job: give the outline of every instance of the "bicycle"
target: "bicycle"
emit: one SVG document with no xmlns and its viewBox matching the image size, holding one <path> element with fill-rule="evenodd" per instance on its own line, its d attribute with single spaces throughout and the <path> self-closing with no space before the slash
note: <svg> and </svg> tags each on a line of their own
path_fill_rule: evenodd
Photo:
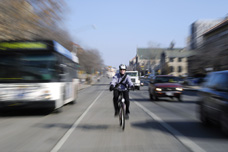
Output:
<svg viewBox="0 0 228 152">
<path fill-rule="evenodd" d="M 131 90 L 135 90 L 133 89 L 127 88 L 127 90 L 123 90 L 116 88 L 114 89 L 117 90 L 118 90 L 120 94 L 119 95 L 118 100 L 118 104 L 119 124 L 123 131 L 125 128 L 126 112 L 126 107 L 125 100 L 123 96 L 123 92 Z"/>
<path fill-rule="evenodd" d="M 125 99 L 123 97 L 123 92 L 125 91 L 121 90 L 118 90 L 120 93 L 118 100 L 118 104 L 119 114 L 119 122 L 120 126 L 122 129 L 123 131 L 125 128 L 125 118 L 126 110 Z"/>
</svg>

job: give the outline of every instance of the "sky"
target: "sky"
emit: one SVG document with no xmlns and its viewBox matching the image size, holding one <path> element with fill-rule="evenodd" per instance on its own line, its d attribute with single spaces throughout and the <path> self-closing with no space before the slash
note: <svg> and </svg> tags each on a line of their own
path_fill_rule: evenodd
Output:
<svg viewBox="0 0 228 152">
<path fill-rule="evenodd" d="M 190 34 L 190 25 L 194 22 L 201 19 L 205 20 L 218 19 L 224 18 L 228 13 L 228 0 L 218 0 L 220 1 L 212 0 L 65 0 L 67 7 L 64 15 L 65 15 L 64 23 L 67 30 L 70 34 L 74 42 L 78 44 L 85 49 L 95 49 L 99 51 L 104 61 L 104 64 L 115 67 L 122 63 L 128 65 L 130 60 L 135 57 L 137 49 L 138 48 L 158 47 L 163 48 L 169 47 L 171 41 L 175 41 L 175 47 L 186 47 L 187 38 Z"/>
</svg>

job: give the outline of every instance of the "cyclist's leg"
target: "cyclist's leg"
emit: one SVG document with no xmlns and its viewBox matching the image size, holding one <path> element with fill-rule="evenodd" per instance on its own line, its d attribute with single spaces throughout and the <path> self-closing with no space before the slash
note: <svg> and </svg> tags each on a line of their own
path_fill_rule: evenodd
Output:
<svg viewBox="0 0 228 152">
<path fill-rule="evenodd" d="M 125 100 L 126 108 L 126 114 L 129 114 L 130 113 L 129 109 L 130 105 L 129 98 L 129 91 L 125 91 L 124 93 L 123 91 L 123 96 Z"/>
<path fill-rule="evenodd" d="M 115 113 L 114 115 L 117 116 L 118 114 L 118 100 L 119 94 L 118 90 L 114 90 L 113 93 L 113 102 Z"/>
</svg>

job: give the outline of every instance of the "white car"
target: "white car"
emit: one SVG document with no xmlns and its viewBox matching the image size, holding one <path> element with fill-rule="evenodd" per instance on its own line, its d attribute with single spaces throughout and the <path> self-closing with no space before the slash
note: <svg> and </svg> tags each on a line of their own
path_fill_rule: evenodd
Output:
<svg viewBox="0 0 228 152">
<path fill-rule="evenodd" d="M 126 71 L 126 74 L 130 76 L 131 80 L 133 83 L 136 89 L 140 90 L 140 85 L 141 85 L 138 73 L 138 71 Z"/>
</svg>

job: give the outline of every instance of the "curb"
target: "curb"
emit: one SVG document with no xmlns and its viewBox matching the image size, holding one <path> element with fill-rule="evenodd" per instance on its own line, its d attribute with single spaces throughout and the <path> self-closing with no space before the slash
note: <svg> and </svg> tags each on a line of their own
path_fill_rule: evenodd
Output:
<svg viewBox="0 0 228 152">
<path fill-rule="evenodd" d="M 83 84 L 79 84 L 79 88 L 78 89 L 79 91 L 89 87 L 92 85 Z"/>
</svg>

